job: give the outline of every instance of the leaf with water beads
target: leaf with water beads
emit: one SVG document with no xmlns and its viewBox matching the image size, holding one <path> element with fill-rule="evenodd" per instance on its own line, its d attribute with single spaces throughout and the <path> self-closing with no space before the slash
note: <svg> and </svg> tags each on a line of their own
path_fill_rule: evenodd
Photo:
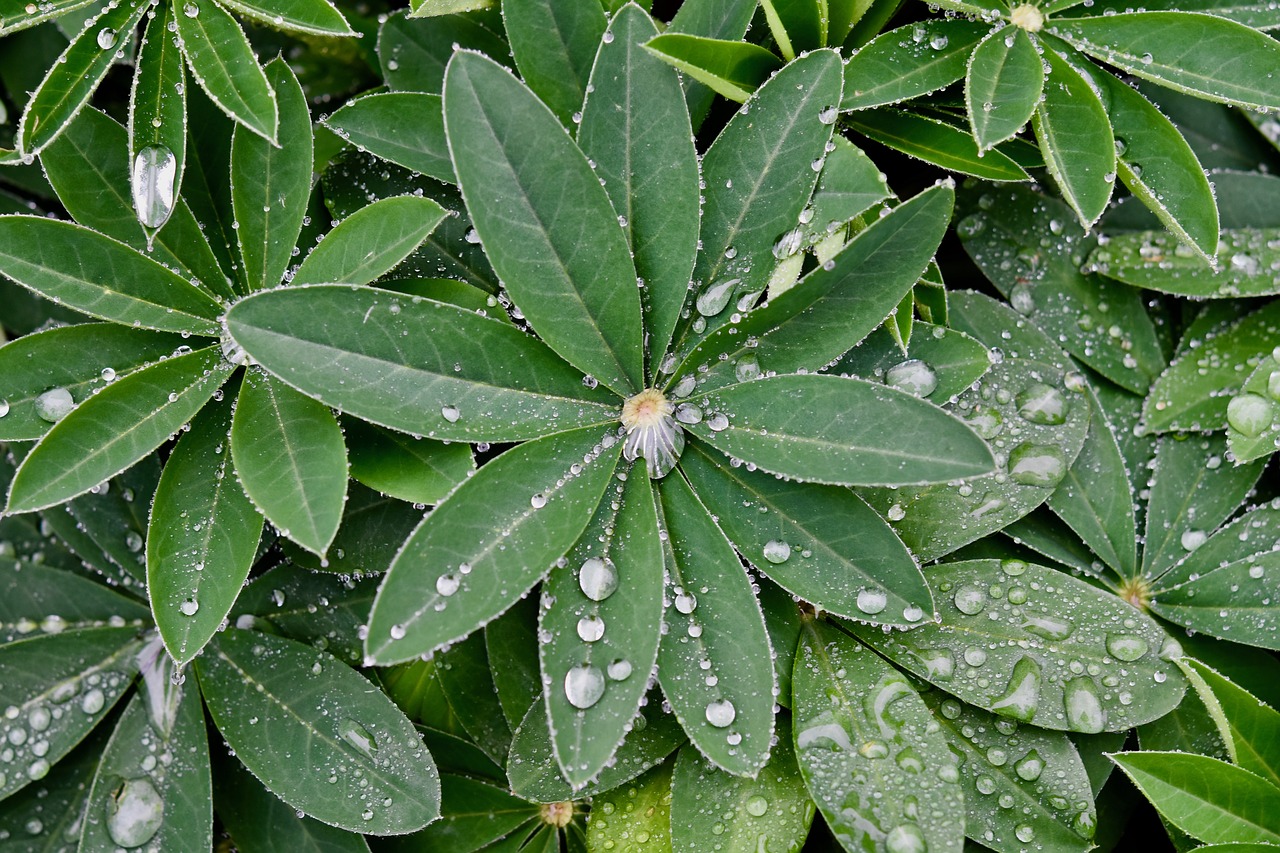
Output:
<svg viewBox="0 0 1280 853">
<path fill-rule="evenodd" d="M 288 32 L 334 37 L 357 36 L 348 24 L 339 10 L 328 0 L 289 0 L 285 3 L 278 0 L 223 0 L 226 6 L 240 14 Z"/>
<path fill-rule="evenodd" d="M 231 15 L 212 0 L 184 0 L 183 14 L 175 16 L 179 41 L 192 75 L 214 104 L 238 124 L 273 142 L 277 139 L 278 110 L 277 96 L 263 71 L 243 30 Z"/>
<path fill-rule="evenodd" d="M 403 501 L 429 505 L 437 504 L 475 472 L 475 462 L 469 446 L 415 438 L 402 433 L 384 429 L 353 418 L 345 418 L 341 424 L 347 441 L 352 478 L 370 488 Z"/>
<path fill-rule="evenodd" d="M 486 465 L 446 500 L 406 541 L 382 585 L 370 619 L 366 650 L 380 664 L 406 660 L 462 638 L 498 615 L 529 590 L 572 545 L 588 523 L 613 474 L 622 447 L 611 432 L 588 427 L 521 444 Z"/>
<path fill-rule="evenodd" d="M 623 740 L 645 692 L 646 684 L 657 658 L 662 625 L 664 566 L 652 488 L 642 469 L 632 465 L 624 482 L 609 488 L 577 545 L 566 555 L 567 565 L 556 565 L 543 589 L 539 625 L 539 649 L 549 718 L 557 760 L 566 780 L 578 788 L 596 776 Z"/>
<path fill-rule="evenodd" d="M 1262 359 L 1242 387 L 1240 392 L 1227 406 L 1227 427 L 1228 449 L 1239 464 L 1269 456 L 1280 447 L 1280 347 L 1268 357 Z"/>
<path fill-rule="evenodd" d="M 929 691 L 923 696 L 958 759 L 967 812 L 965 835 L 1000 853 L 1021 853 L 1032 841 L 1051 851 L 1089 851 L 1097 820 L 1090 781 L 1075 747 L 1065 734 L 1026 727 L 959 702 L 938 691 Z"/>
<path fill-rule="evenodd" d="M 607 24 L 604 10 L 596 3 L 558 3 L 553 0 L 504 0 L 502 8 L 504 26 L 516 67 L 525 83 L 556 115 L 565 126 L 571 127 L 575 117 L 580 119 L 584 96 L 589 91 L 588 80 Z"/>
<path fill-rule="evenodd" d="M 509 726 L 497 693 L 491 670 L 492 664 L 488 656 L 484 633 L 477 632 L 435 655 L 437 678 L 450 706 L 459 717 L 461 728 L 478 747 L 498 765 L 505 764 L 510 746 L 513 726 Z"/>
<path fill-rule="evenodd" d="M 881 327 L 824 371 L 838 375 L 851 374 L 867 379 L 875 379 L 926 398 L 939 405 L 951 401 L 985 374 L 992 367 L 991 354 L 985 346 L 964 332 L 918 320 L 905 353 L 886 327 Z"/>
<path fill-rule="evenodd" d="M 172 685 L 166 660 L 153 668 L 145 689 L 137 691 L 117 723 L 97 769 L 84 814 L 81 844 L 85 849 L 107 850 L 142 847 L 151 843 L 159 850 L 181 849 L 190 843 L 202 848 L 212 844 L 213 823 L 210 760 L 206 728 L 200 700 L 194 681 L 183 687 Z M 164 655 L 158 642 L 148 646 L 142 655 Z"/>
<path fill-rule="evenodd" d="M 46 843 L 46 850 L 67 853 L 76 849 L 82 823 L 86 794 L 91 784 L 103 749 L 110 733 L 105 725 L 95 729 L 70 753 L 51 767 L 50 772 L 37 783 L 6 797 L 0 816 L 0 835 L 12 840 L 21 839 L 32 845 Z"/>
<path fill-rule="evenodd" d="M 162 228 L 174 211 L 185 165 L 187 124 L 185 63 L 176 36 L 175 5 L 167 3 L 147 24 L 138 54 L 129 104 L 129 128 L 130 186 L 135 216 L 149 235 Z"/>
<path fill-rule="evenodd" d="M 1242 298 L 1280 294 L 1280 278 L 1275 274 L 1280 264 L 1280 228 L 1248 227 L 1222 230 L 1218 263 L 1217 269 L 1165 232 L 1145 231 L 1118 234 L 1090 255 L 1089 261 L 1099 273 L 1137 287 L 1196 298 Z"/>
<path fill-rule="evenodd" d="M 0 645 L 8 644 L 32 635 L 36 631 L 52 634 L 68 630 L 114 625 L 141 628 L 149 622 L 149 615 L 144 604 L 79 574 L 26 561 L 6 560 L 7 567 L 0 569 Z"/>
<path fill-rule="evenodd" d="M 367 284 L 390 271 L 410 254 L 446 215 L 446 211 L 431 199 L 412 196 L 401 196 L 375 202 L 344 219 L 309 253 L 291 280 L 292 284 L 321 283 Z"/>
<path fill-rule="evenodd" d="M 0 682 L 5 685 L 7 707 L 0 723 L 0 733 L 14 753 L 0 774 L 0 798 L 46 776 L 53 765 L 72 749 L 108 712 L 132 682 L 136 669 L 134 657 L 142 643 L 137 640 L 137 628 L 106 627 L 71 631 L 19 641 L 0 648 Z"/>
<path fill-rule="evenodd" d="M 543 689 L 540 667 L 537 615 L 540 602 L 536 596 L 528 596 L 515 604 L 500 617 L 487 624 L 484 630 L 484 640 L 491 668 L 492 680 L 504 715 L 510 728 L 514 730 L 524 718 L 530 706 L 541 698 Z"/>
<path fill-rule="evenodd" d="M 1124 602 L 1066 574 L 1016 560 L 981 560 L 937 565 L 925 571 L 940 604 L 940 622 L 889 636 L 865 626 L 849 625 L 860 638 L 899 665 L 969 703 L 1011 719 L 1051 729 L 1091 733 L 1122 730 L 1157 718 L 1176 706 L 1185 689 L 1185 678 L 1172 662 L 1182 651 L 1151 619 Z"/>
<path fill-rule="evenodd" d="M 1024 181 L 1030 177 L 1018 162 L 998 148 L 983 151 L 969 131 L 943 120 L 899 109 L 880 109 L 856 113 L 845 120 L 847 126 L 868 138 L 913 157 L 963 175 L 971 175 L 993 182 Z"/>
<path fill-rule="evenodd" d="M 841 110 L 856 110 L 898 103 L 945 87 L 964 77 L 966 63 L 973 49 L 990 30 L 988 26 L 968 20 L 948 19 L 920 22 L 883 33 L 861 48 L 845 67 L 846 86 Z"/>
<path fill-rule="evenodd" d="M 81 557 L 86 565 L 102 575 L 109 584 L 118 583 L 123 588 L 140 594 L 145 583 L 144 535 L 147 529 L 147 516 L 160 475 L 159 459 L 149 455 L 127 470 L 61 506 L 62 512 L 50 509 L 40 517 L 40 526 L 51 531 Z"/>
<path fill-rule="evenodd" d="M 964 824 L 963 795 L 955 762 L 935 720 L 903 675 L 867 649 L 829 625 L 808 620 L 794 668 L 793 729 L 797 759 L 809 792 L 842 846 L 851 851 L 874 847 L 893 853 L 924 850 L 957 853 L 961 849 Z"/>
<path fill-rule="evenodd" d="M 195 664 L 201 690 L 216 726 L 244 764 L 276 794 L 296 808 L 324 822 L 356 832 L 398 834 L 419 829 L 439 815 L 439 781 L 436 769 L 411 723 L 382 692 L 372 689 L 366 679 L 328 654 L 296 642 L 261 633 L 230 629 L 220 634 Z M 298 774 L 299 762 L 307 762 L 312 772 Z"/>
<path fill-rule="evenodd" d="M 391 91 L 440 94 L 443 86 L 444 70 L 456 46 L 486 54 L 505 64 L 510 64 L 510 50 L 505 41 L 486 27 L 482 19 L 476 16 L 454 15 L 440 17 L 429 21 L 412 18 L 401 11 L 388 15 L 379 30 L 377 48 L 383 77 Z"/>
<path fill-rule="evenodd" d="M 1280 648 L 1280 549 L 1229 563 L 1170 588 L 1161 588 L 1156 591 L 1150 606 L 1152 611 L 1176 624 L 1219 638 L 1264 648 Z"/>
<path fill-rule="evenodd" d="M 457 183 L 445 138 L 442 103 L 439 95 L 383 92 L 353 99 L 324 120 L 324 124 L 344 139 L 381 158 L 448 183 Z"/>
<path fill-rule="evenodd" d="M 980 150 L 986 150 L 1018 133 L 1030 119 L 1043 92 L 1044 75 L 1043 62 L 1027 30 L 1015 25 L 990 31 L 970 54 L 965 83 L 966 107 L 973 133 Z"/>
<path fill-rule="evenodd" d="M 723 457 L 700 442 L 691 442 L 680 465 L 699 497 L 740 552 L 758 569 L 793 594 L 823 610 L 878 624 L 913 625 L 933 610 L 931 594 L 912 556 L 884 520 L 849 489 L 781 480 L 763 472 L 724 465 Z"/>
<path fill-rule="evenodd" d="M 521 825 L 538 818 L 540 813 L 538 805 L 510 794 L 506 790 L 483 781 L 446 773 L 442 775 L 441 818 L 417 833 L 381 842 L 380 848 L 396 853 L 412 853 L 429 850 L 454 851 L 473 851 L 478 850 L 519 829 Z"/>
<path fill-rule="evenodd" d="M 1243 768 L 1260 776 L 1275 785 L 1280 785 L 1280 713 L 1220 673 L 1199 661 L 1189 658 L 1185 662 L 1190 681 L 1201 699 L 1216 706 L 1221 713 L 1214 716 L 1221 735 L 1227 745 L 1232 761 Z"/>
<path fill-rule="evenodd" d="M 625 846 L 616 847 L 620 853 L 640 853 L 645 850 L 671 850 L 672 774 L 675 762 L 669 761 L 647 772 L 625 790 L 617 789 L 594 801 L 588 824 L 588 841 L 592 850 L 603 849 L 611 840 L 616 846 L 620 838 Z"/>
<path fill-rule="evenodd" d="M 1236 517 L 1211 534 L 1207 534 L 1196 548 L 1190 551 L 1159 577 L 1155 586 L 1156 590 L 1177 585 L 1231 563 L 1272 551 L 1280 546 L 1280 498 L 1250 509 Z M 1192 541 L 1202 539 L 1197 534 Z"/>
</svg>

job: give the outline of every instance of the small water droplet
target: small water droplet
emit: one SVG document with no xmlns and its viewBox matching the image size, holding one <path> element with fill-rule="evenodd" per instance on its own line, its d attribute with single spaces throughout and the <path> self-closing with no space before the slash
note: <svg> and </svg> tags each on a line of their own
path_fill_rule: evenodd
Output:
<svg viewBox="0 0 1280 853">
<path fill-rule="evenodd" d="M 729 421 L 726 415 L 722 413 L 715 413 L 707 420 L 707 425 L 710 430 L 714 432 L 720 432 L 726 430 L 729 426 Z"/>
<path fill-rule="evenodd" d="M 1015 763 L 1014 768 L 1018 776 L 1025 781 L 1035 781 L 1040 777 L 1046 764 L 1037 751 L 1033 749 Z"/>
<path fill-rule="evenodd" d="M 186 616 L 193 616 L 199 611 L 199 602 L 193 598 L 183 599 L 178 608 L 182 614 Z"/>
<path fill-rule="evenodd" d="M 530 499 L 530 504 L 535 509 L 543 508 L 547 503 L 547 499 L 545 495 L 541 493 L 533 495 Z"/>
<path fill-rule="evenodd" d="M 986 592 L 979 586 L 965 585 L 959 588 L 953 596 L 953 601 L 957 609 L 968 615 L 975 615 L 984 609 L 987 599 Z"/>
<path fill-rule="evenodd" d="M 1035 836 L 1035 832 L 1033 827 L 1027 824 L 1021 824 L 1016 827 L 1015 831 L 1015 835 L 1021 842 L 1028 843 L 1034 841 Z"/>
<path fill-rule="evenodd" d="M 115 47 L 117 38 L 117 32 L 110 28 L 103 28 L 97 34 L 96 41 L 99 47 L 104 50 L 109 50 Z"/>
<path fill-rule="evenodd" d="M 577 632 L 579 637 L 585 642 L 591 643 L 599 640 L 603 637 L 605 629 L 605 624 L 603 619 L 597 615 L 593 614 L 591 615 L 582 617 L 577 624 Z"/>
<path fill-rule="evenodd" d="M 564 684 L 564 689 L 567 700 L 577 709 L 586 709 L 592 707 L 602 698 L 605 690 L 605 679 L 600 670 L 589 664 L 584 663 L 575 666 L 566 673 Z"/>
<path fill-rule="evenodd" d="M 697 608 L 697 602 L 696 597 L 692 594 L 682 590 L 675 595 L 674 604 L 677 611 L 683 614 L 690 614 Z"/>
<path fill-rule="evenodd" d="M 627 679 L 631 674 L 633 669 L 631 663 L 624 659 L 616 659 L 607 666 L 606 671 L 610 679 L 616 681 L 621 681 Z"/>
<path fill-rule="evenodd" d="M 458 421 L 460 417 L 460 411 L 457 407 L 450 405 L 446 405 L 441 408 L 441 414 L 444 419 L 450 423 L 454 423 Z"/>
<path fill-rule="evenodd" d="M 1180 539 L 1180 543 L 1183 548 L 1188 551 L 1194 551 L 1204 544 L 1207 539 L 1207 535 L 1203 530 L 1195 529 L 1189 529 L 1182 533 Z"/>
</svg>

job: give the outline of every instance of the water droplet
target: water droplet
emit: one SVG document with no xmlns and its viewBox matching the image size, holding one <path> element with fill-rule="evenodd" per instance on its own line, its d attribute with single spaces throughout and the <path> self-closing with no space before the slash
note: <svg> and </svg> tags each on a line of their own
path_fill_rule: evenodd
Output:
<svg viewBox="0 0 1280 853">
<path fill-rule="evenodd" d="M 437 579 L 435 584 L 437 593 L 442 596 L 447 597 L 454 595 L 460 589 L 460 579 L 452 573 L 440 575 Z"/>
<path fill-rule="evenodd" d="M 770 540 L 763 546 L 763 554 L 766 560 L 774 564 L 781 564 L 786 562 L 791 557 L 791 547 L 787 542 L 779 540 Z"/>
<path fill-rule="evenodd" d="M 1015 664 L 1008 684 L 1004 693 L 994 701 L 990 707 L 994 713 L 1023 722 L 1030 722 L 1035 715 L 1039 702 L 1042 677 L 1039 664 L 1030 656 L 1023 656 Z"/>
<path fill-rule="evenodd" d="M 444 419 L 450 423 L 454 423 L 458 421 L 460 417 L 460 412 L 458 408 L 450 405 L 446 405 L 441 408 L 441 414 Z"/>
<path fill-rule="evenodd" d="M 975 781 L 975 786 L 979 792 L 984 795 L 990 795 L 995 791 L 996 787 L 995 781 L 992 777 L 983 775 Z"/>
<path fill-rule="evenodd" d="M 127 780 L 109 796 L 106 806 L 107 815 L 106 824 L 108 832 L 114 842 L 126 848 L 139 847 L 155 836 L 163 823 L 164 801 L 149 780 L 141 778 Z"/>
<path fill-rule="evenodd" d="M 0 418 L 6 417 L 10 410 L 10 405 L 8 401 L 4 399 L 0 399 Z"/>
<path fill-rule="evenodd" d="M 1046 764 L 1037 751 L 1033 749 L 1015 763 L 1014 768 L 1018 776 L 1025 781 L 1035 781 L 1040 777 Z"/>
<path fill-rule="evenodd" d="M 895 758 L 896 762 L 906 773 L 917 774 L 923 771 L 924 767 L 924 762 L 917 751 L 908 745 L 900 751 Z"/>
<path fill-rule="evenodd" d="M 689 425 L 693 425 L 701 422 L 703 418 L 703 413 L 700 407 L 691 403 L 682 403 L 676 407 L 674 414 L 676 420 L 681 423 Z"/>
<path fill-rule="evenodd" d="M 28 714 L 28 723 L 33 732 L 43 732 L 49 727 L 52 717 L 51 713 L 47 708 L 41 707 L 36 707 Z"/>
<path fill-rule="evenodd" d="M 1003 417 L 997 410 L 984 407 L 975 407 L 971 415 L 965 419 L 965 423 L 982 438 L 989 441 L 995 438 L 1003 430 Z"/>
<path fill-rule="evenodd" d="M 1028 632 L 1052 641 L 1059 641 L 1064 640 L 1072 634 L 1074 626 L 1071 622 L 1054 616 L 1031 614 L 1025 614 L 1022 626 Z"/>
<path fill-rule="evenodd" d="M 1035 836 L 1035 832 L 1033 827 L 1027 824 L 1021 824 L 1016 827 L 1015 831 L 1015 835 L 1021 842 L 1028 843 L 1034 841 Z"/>
<path fill-rule="evenodd" d="M 582 565 L 579 572 L 579 586 L 584 595 L 594 601 L 603 601 L 613 594 L 617 588 L 619 579 L 616 567 L 610 559 L 593 557 L 587 559 Z"/>
<path fill-rule="evenodd" d="M 1034 296 L 1031 288 L 1027 284 L 1019 283 L 1012 288 L 1009 294 L 1009 301 L 1011 306 L 1019 313 L 1025 315 L 1030 315 L 1035 309 Z"/>
<path fill-rule="evenodd" d="M 683 614 L 690 614 L 697 608 L 697 601 L 694 595 L 681 590 L 675 597 L 674 601 L 674 605 L 677 611 Z"/>
<path fill-rule="evenodd" d="M 533 495 L 530 499 L 530 504 L 535 509 L 543 508 L 547 503 L 547 499 L 545 495 L 541 493 Z"/>
<path fill-rule="evenodd" d="M 935 34 L 930 40 L 930 45 L 932 49 L 941 51 L 946 48 L 948 44 L 948 37 L 941 34 Z"/>
<path fill-rule="evenodd" d="M 886 836 L 885 841 L 885 853 L 926 853 L 927 847 L 923 832 L 916 824 L 903 824 L 893 828 Z"/>
<path fill-rule="evenodd" d="M 933 682 L 950 680 L 954 673 L 955 661 L 950 651 L 945 649 L 920 649 L 915 652 L 915 656 L 919 659 L 926 669 L 928 679 Z"/>
<path fill-rule="evenodd" d="M 861 589 L 857 595 L 856 600 L 856 607 L 864 614 L 873 615 L 882 612 L 887 605 L 887 595 L 884 591 L 871 589 Z"/>
<path fill-rule="evenodd" d="M 748 354 L 739 358 L 735 365 L 735 375 L 739 382 L 746 382 L 760 377 L 762 373 L 758 360 L 756 356 Z"/>
<path fill-rule="evenodd" d="M 983 610 L 986 604 L 986 592 L 980 587 L 967 585 L 959 588 L 954 595 L 953 601 L 957 609 L 968 615 L 975 615 Z"/>
<path fill-rule="evenodd" d="M 607 666 L 606 671 L 610 679 L 616 681 L 621 681 L 627 679 L 631 674 L 633 669 L 631 663 L 624 659 L 616 659 Z"/>
<path fill-rule="evenodd" d="M 364 726 L 352 719 L 343 719 L 338 726 L 338 735 L 345 741 L 371 760 L 375 755 L 377 750 L 377 744 L 375 738 Z"/>
<path fill-rule="evenodd" d="M 1276 408 L 1272 402 L 1257 394 L 1245 393 L 1235 397 L 1229 402 L 1227 410 L 1227 421 L 1232 428 L 1246 437 L 1256 437 L 1269 428 L 1273 422 Z"/>
<path fill-rule="evenodd" d="M 748 814 L 755 817 L 761 817 L 767 813 L 769 806 L 768 800 L 764 797 L 760 795 L 754 795 L 747 800 L 744 807 Z"/>
<path fill-rule="evenodd" d="M 1189 529 L 1182 533 L 1180 539 L 1180 543 L 1185 550 L 1189 551 L 1193 551 L 1199 548 L 1207 539 L 1207 535 L 1204 531 L 1196 529 Z"/>
<path fill-rule="evenodd" d="M 599 640 L 604 636 L 605 626 L 604 620 L 597 615 L 593 614 L 581 618 L 577 624 L 577 632 L 580 638 L 585 642 L 591 643 Z"/>
<path fill-rule="evenodd" d="M 889 368 L 885 375 L 885 383 L 891 387 L 922 397 L 927 397 L 936 389 L 938 381 L 937 374 L 931 366 L 919 359 L 908 359 Z"/>
<path fill-rule="evenodd" d="M 1054 488 L 1062 481 L 1067 469 L 1066 459 L 1061 450 L 1055 446 L 1024 443 L 1015 448 L 1009 453 L 1008 466 L 1010 479 L 1019 484 L 1048 488 Z"/>
<path fill-rule="evenodd" d="M 61 387 L 56 387 L 46 391 L 37 397 L 34 404 L 36 413 L 41 419 L 51 423 L 56 423 L 64 417 L 75 407 L 75 403 L 69 391 Z"/>
<path fill-rule="evenodd" d="M 27 773 L 29 779 L 36 781 L 45 777 L 48 773 L 50 769 L 50 764 L 48 760 L 41 758 L 33 762 L 29 767 Z"/>
<path fill-rule="evenodd" d="M 152 145 L 139 150 L 133 162 L 131 189 L 134 208 L 139 221 L 145 228 L 158 229 L 167 222 L 175 206 L 177 170 L 177 160 L 173 152 L 165 146 Z"/>
<path fill-rule="evenodd" d="M 888 746 L 884 741 L 877 739 L 871 739 L 866 741 L 859 747 L 858 751 L 862 756 L 872 760 L 881 759 L 887 756 L 889 751 Z"/>
<path fill-rule="evenodd" d="M 109 50 L 115 47 L 117 38 L 117 32 L 110 28 L 103 28 L 97 33 L 96 40 L 99 47 L 104 50 Z"/>
<path fill-rule="evenodd" d="M 1068 407 L 1066 398 L 1057 388 L 1041 383 L 1033 383 L 1017 395 L 1016 401 L 1019 413 L 1028 422 L 1044 425 L 1060 425 L 1066 421 Z"/>
<path fill-rule="evenodd" d="M 731 298 L 734 289 L 741 279 L 732 278 L 713 283 L 697 296 L 696 303 L 697 312 L 706 317 L 715 316 L 724 310 Z"/>
<path fill-rule="evenodd" d="M 732 724 L 736 716 L 736 708 L 729 699 L 708 702 L 705 709 L 705 716 L 708 723 L 718 728 L 724 728 Z"/>
<path fill-rule="evenodd" d="M 101 689 L 93 688 L 86 693 L 81 702 L 81 708 L 83 712 L 90 715 L 99 713 L 105 705 L 105 695 Z"/>
<path fill-rule="evenodd" d="M 199 610 L 199 602 L 193 598 L 183 599 L 179 606 L 179 609 L 182 614 L 186 616 L 194 616 Z"/>
<path fill-rule="evenodd" d="M 1149 646 L 1146 640 L 1138 636 L 1122 634 L 1108 634 L 1106 638 L 1106 647 L 1109 655 L 1120 661 L 1127 662 L 1137 661 L 1149 652 Z"/>
<path fill-rule="evenodd" d="M 392 640 L 401 640 L 405 638 L 407 632 L 404 626 L 400 624 L 393 624 L 389 630 L 389 634 Z"/>
<path fill-rule="evenodd" d="M 1092 679 L 1086 676 L 1081 676 L 1067 681 L 1063 686 L 1067 725 L 1073 730 L 1085 733 L 1098 733 L 1104 730 L 1106 722 L 1106 714 L 1100 703 L 1096 687 Z"/>
<path fill-rule="evenodd" d="M 723 431 L 729 427 L 729 421 L 726 415 L 722 413 L 715 413 L 707 420 L 707 425 L 710 430 L 714 432 L 719 432 Z"/>
<path fill-rule="evenodd" d="M 577 709 L 586 709 L 592 707 L 602 698 L 605 690 L 605 677 L 596 667 L 585 663 L 574 666 L 566 673 L 564 684 L 564 689 L 567 700 Z"/>
<path fill-rule="evenodd" d="M 966 664 L 972 667 L 980 667 L 984 665 L 988 657 L 985 650 L 975 647 L 970 647 L 963 652 L 963 657 Z"/>
</svg>

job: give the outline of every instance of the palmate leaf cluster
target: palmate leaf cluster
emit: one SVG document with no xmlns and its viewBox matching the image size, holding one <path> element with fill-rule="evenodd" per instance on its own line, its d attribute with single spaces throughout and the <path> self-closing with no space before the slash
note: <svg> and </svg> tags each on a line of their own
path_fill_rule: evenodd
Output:
<svg viewBox="0 0 1280 853">
<path fill-rule="evenodd" d="M 1177 849 L 1280 846 L 1275 642 L 1280 519 L 1272 457 L 1280 439 L 1275 164 L 1265 110 L 1275 108 L 1273 9 L 947 5 L 947 16 L 890 2 L 691 0 L 657 18 L 636 3 L 426 2 L 376 19 L 325 3 L 41 6 L 0 17 L 0 38 L 48 66 L 1 64 L 13 150 L 0 174 L 0 323 L 17 336 L 0 349 L 0 424 L 7 502 L 0 529 L 0 849 L 260 849 L 415 850 L 821 849 L 1054 851 L 1123 847 L 1133 786 L 1153 804 Z M 959 187 L 894 166 L 888 148 L 976 178 Z M 958 288 L 959 246 L 979 271 Z M 241 27 L 227 10 L 284 32 Z"/>
</svg>

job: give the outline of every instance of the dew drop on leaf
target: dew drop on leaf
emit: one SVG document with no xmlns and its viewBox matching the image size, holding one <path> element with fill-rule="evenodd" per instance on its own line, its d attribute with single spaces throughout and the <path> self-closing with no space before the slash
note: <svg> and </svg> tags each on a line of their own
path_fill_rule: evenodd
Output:
<svg viewBox="0 0 1280 853">
<path fill-rule="evenodd" d="M 1227 409 L 1227 421 L 1232 428 L 1246 437 L 1256 437 L 1269 428 L 1275 418 L 1276 408 L 1273 403 L 1260 395 L 1251 393 L 1243 393 L 1233 398 L 1229 403 Z"/>
<path fill-rule="evenodd" d="M 604 620 L 597 615 L 593 614 L 584 617 L 579 620 L 577 624 L 577 632 L 579 637 L 585 642 L 591 643 L 599 640 L 604 636 L 605 626 Z"/>
<path fill-rule="evenodd" d="M 627 679 L 631 674 L 633 669 L 631 663 L 624 659 L 617 659 L 610 663 L 606 669 L 607 674 L 610 679 L 616 681 L 621 681 Z"/>
<path fill-rule="evenodd" d="M 774 564 L 782 564 L 789 560 L 791 553 L 791 546 L 784 541 L 778 540 L 770 540 L 763 546 L 763 554 L 766 560 Z"/>
<path fill-rule="evenodd" d="M 69 391 L 61 387 L 56 387 L 46 391 L 38 396 L 35 401 L 35 411 L 39 418 L 51 423 L 56 423 L 68 414 L 74 407 L 75 403 Z"/>
<path fill-rule="evenodd" d="M 1066 475 L 1067 465 L 1065 457 L 1060 449 L 1054 446 L 1029 443 L 1022 443 L 1012 450 L 1009 455 L 1008 466 L 1010 479 L 1019 484 L 1049 488 L 1056 487 Z"/>
<path fill-rule="evenodd" d="M 1019 393 L 1016 400 L 1019 414 L 1028 422 L 1044 425 L 1062 425 L 1066 420 L 1068 408 L 1066 398 L 1058 389 L 1043 383 L 1033 383 Z"/>
<path fill-rule="evenodd" d="M 889 368 L 885 375 L 885 383 L 889 386 L 922 398 L 930 395 L 937 388 L 938 380 L 936 371 L 921 359 L 908 359 Z"/>
<path fill-rule="evenodd" d="M 605 677 L 596 667 L 586 663 L 573 666 L 565 676 L 564 689 L 566 698 L 576 709 L 587 709 L 596 704 L 603 696 L 605 689 Z"/>
<path fill-rule="evenodd" d="M 177 177 L 177 160 L 173 152 L 165 146 L 152 145 L 143 148 L 136 154 L 133 164 L 131 188 L 134 208 L 140 223 L 148 229 L 158 229 L 167 222 L 174 209 Z"/>
<path fill-rule="evenodd" d="M 109 834 L 114 842 L 126 848 L 139 847 L 155 836 L 163 823 L 164 801 L 148 779 L 131 779 L 123 782 L 119 789 L 111 794 L 106 805 L 107 813 L 106 825 Z"/>
<path fill-rule="evenodd" d="M 455 574 L 443 574 L 438 577 L 435 584 L 437 593 L 442 596 L 447 597 L 454 595 L 460 587 L 460 580 Z"/>
<path fill-rule="evenodd" d="M 374 737 L 362 724 L 350 719 L 344 719 L 339 723 L 338 733 L 341 738 L 368 758 L 372 759 L 376 755 L 377 745 Z"/>
<path fill-rule="evenodd" d="M 1063 686 L 1067 725 L 1073 730 L 1085 733 L 1099 733 L 1105 729 L 1106 715 L 1099 699 L 1096 687 L 1091 677 L 1083 676 L 1068 680 Z"/>
<path fill-rule="evenodd" d="M 887 595 L 883 590 L 863 589 L 858 592 L 855 603 L 859 611 L 868 615 L 873 615 L 882 612 L 887 605 Z"/>
<path fill-rule="evenodd" d="M 730 700 L 724 699 L 708 703 L 705 709 L 705 715 L 708 723 L 718 728 L 724 728 L 732 724 L 736 717 L 736 708 Z"/>
<path fill-rule="evenodd" d="M 582 565 L 579 572 L 579 586 L 585 596 L 594 601 L 603 601 L 613 594 L 618 585 L 618 573 L 613 561 L 607 558 L 592 557 L 587 559 Z"/>
<path fill-rule="evenodd" d="M 1118 660 L 1125 662 L 1134 662 L 1146 655 L 1149 650 L 1149 646 L 1146 640 L 1139 636 L 1124 634 L 1108 634 L 1105 641 L 1108 654 Z"/>
<path fill-rule="evenodd" d="M 926 853 L 927 847 L 923 833 L 916 824 L 902 824 L 892 829 L 885 838 L 885 853 Z"/>
</svg>

